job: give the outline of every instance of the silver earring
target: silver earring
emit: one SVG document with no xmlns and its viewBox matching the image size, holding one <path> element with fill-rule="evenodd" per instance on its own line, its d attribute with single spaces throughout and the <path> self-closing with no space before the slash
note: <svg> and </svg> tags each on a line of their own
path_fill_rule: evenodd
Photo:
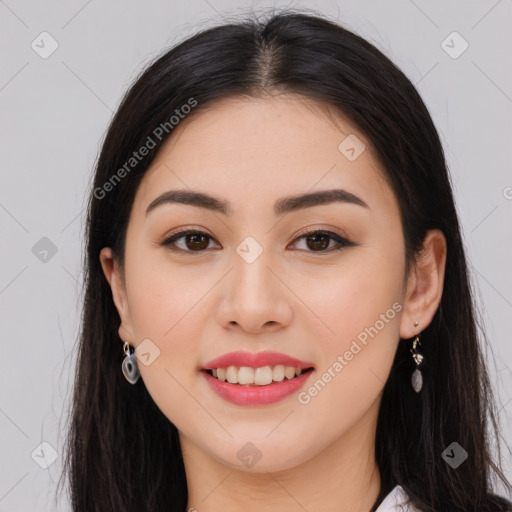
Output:
<svg viewBox="0 0 512 512">
<path fill-rule="evenodd" d="M 411 379 L 411 383 L 414 390 L 417 394 L 421 391 L 423 384 L 423 377 L 419 367 L 423 360 L 423 355 L 419 352 L 418 345 L 422 345 L 419 340 L 419 335 L 417 335 L 410 350 L 415 363 L 416 363 L 416 368 L 412 374 Z"/>
<path fill-rule="evenodd" d="M 136 359 L 136 356 L 130 352 L 130 346 L 127 340 L 124 343 L 123 350 L 125 354 L 122 364 L 122 371 L 127 381 L 134 385 L 137 382 L 140 376 Z"/>
</svg>

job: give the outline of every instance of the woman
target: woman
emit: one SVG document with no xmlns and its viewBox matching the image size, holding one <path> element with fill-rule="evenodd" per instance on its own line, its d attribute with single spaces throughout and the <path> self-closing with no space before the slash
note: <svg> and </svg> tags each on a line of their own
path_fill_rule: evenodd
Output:
<svg viewBox="0 0 512 512">
<path fill-rule="evenodd" d="M 265 22 L 244 21 L 202 31 L 164 54 L 144 71 L 127 93 L 110 126 L 98 160 L 87 220 L 86 295 L 67 458 L 74 511 L 348 510 L 353 511 L 510 511 L 511 504 L 491 491 L 496 474 L 510 490 L 498 463 L 491 460 L 488 435 L 497 429 L 491 390 L 478 339 L 467 266 L 443 150 L 429 113 L 412 84 L 381 52 L 357 35 L 321 17 L 282 11 Z"/>
</svg>

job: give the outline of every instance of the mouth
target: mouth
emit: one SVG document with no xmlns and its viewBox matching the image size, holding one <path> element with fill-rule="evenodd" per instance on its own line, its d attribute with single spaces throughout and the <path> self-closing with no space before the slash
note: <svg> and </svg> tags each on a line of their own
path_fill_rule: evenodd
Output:
<svg viewBox="0 0 512 512">
<path fill-rule="evenodd" d="M 265 366 L 256 368 L 245 366 L 240 367 L 232 365 L 224 368 L 203 369 L 202 371 L 219 381 L 228 383 L 236 386 L 253 387 L 267 387 L 285 381 L 293 380 L 314 370 L 314 367 L 303 368 L 283 365 Z"/>
<path fill-rule="evenodd" d="M 315 366 L 310 362 L 306 362 L 286 354 L 273 351 L 265 351 L 254 353 L 240 350 L 227 353 L 217 357 L 198 369 L 212 391 L 225 401 L 238 406 L 269 406 L 291 397 L 295 394 L 310 381 L 315 373 Z"/>
<path fill-rule="evenodd" d="M 255 368 L 248 367 L 229 366 L 225 368 L 204 368 L 200 371 L 211 390 L 225 401 L 238 406 L 269 406 L 291 397 L 300 391 L 315 373 L 314 367 L 287 367 L 282 365 Z"/>
</svg>

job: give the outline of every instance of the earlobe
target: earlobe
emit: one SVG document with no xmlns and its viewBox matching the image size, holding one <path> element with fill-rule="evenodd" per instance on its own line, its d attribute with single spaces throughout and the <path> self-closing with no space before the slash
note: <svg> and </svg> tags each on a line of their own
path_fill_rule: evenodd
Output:
<svg viewBox="0 0 512 512">
<path fill-rule="evenodd" d="M 430 324 L 441 301 L 444 283 L 447 252 L 446 238 L 440 229 L 428 230 L 422 248 L 409 274 L 406 294 L 404 298 L 404 312 L 401 319 L 400 337 L 406 339 L 411 338 L 423 330 Z"/>
<path fill-rule="evenodd" d="M 125 287 L 120 271 L 119 266 L 110 247 L 104 247 L 100 253 L 100 260 L 104 274 L 111 288 L 113 300 L 121 321 L 119 328 L 119 335 L 122 340 L 133 343 L 132 328 L 131 329 L 130 315 Z"/>
</svg>

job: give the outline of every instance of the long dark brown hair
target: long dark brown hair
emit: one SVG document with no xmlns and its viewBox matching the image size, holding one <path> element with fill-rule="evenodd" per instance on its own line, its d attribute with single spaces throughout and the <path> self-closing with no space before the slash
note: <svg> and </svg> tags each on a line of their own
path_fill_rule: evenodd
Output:
<svg viewBox="0 0 512 512">
<path fill-rule="evenodd" d="M 461 234 L 443 149 L 429 112 L 409 79 L 381 52 L 364 39 L 336 23 L 315 14 L 281 10 L 262 21 L 253 16 L 202 31 L 162 54 L 141 73 L 124 97 L 108 129 L 97 162 L 88 208 L 84 262 L 85 291 L 71 413 L 69 419 L 64 474 L 69 477 L 69 492 L 74 512 L 185 511 L 187 504 L 187 483 L 177 429 L 156 406 L 141 378 L 136 385 L 129 384 L 121 373 L 122 349 L 118 333 L 120 320 L 99 260 L 100 250 L 109 245 L 122 268 L 128 219 L 137 187 L 161 146 L 173 132 L 168 120 L 193 98 L 197 103 L 191 116 L 227 96 L 259 97 L 268 93 L 290 92 L 325 102 L 348 118 L 369 140 L 400 205 L 407 263 L 413 263 L 428 229 L 441 229 L 447 239 L 447 257 L 443 297 L 432 322 L 422 333 L 424 387 L 419 395 L 413 391 L 409 381 L 414 365 L 406 341 L 399 344 L 388 381 L 384 387 L 376 434 L 376 458 L 381 476 L 381 490 L 372 512 L 395 485 L 401 484 L 419 510 L 434 512 L 489 512 L 512 510 L 511 503 L 493 493 L 498 475 L 508 493 L 512 488 L 502 473 L 497 414 L 481 341 L 486 341 L 478 322 Z M 454 441 L 468 453 L 468 459 L 455 470 L 440 455 Z M 156 144 L 136 165 L 126 167 L 134 151 L 146 144 L 149 136 Z M 491 440 L 498 440 L 497 460 L 493 460 Z M 168 129 L 155 136 L 155 129 L 165 123 Z"/>
</svg>

